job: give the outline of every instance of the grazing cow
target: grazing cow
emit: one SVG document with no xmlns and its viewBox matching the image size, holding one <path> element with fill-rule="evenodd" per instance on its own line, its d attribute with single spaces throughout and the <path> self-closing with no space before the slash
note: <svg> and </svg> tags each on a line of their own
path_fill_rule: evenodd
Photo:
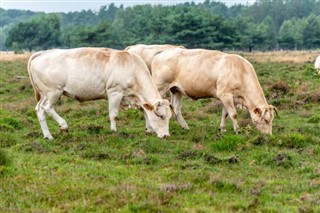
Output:
<svg viewBox="0 0 320 213">
<path fill-rule="evenodd" d="M 161 95 L 165 94 L 169 89 L 172 94 L 172 102 L 178 117 L 178 120 L 181 125 L 187 127 L 186 123 L 181 114 L 181 107 L 182 95 L 186 95 L 195 100 L 203 98 L 216 98 L 220 100 L 224 106 L 220 126 L 221 131 L 225 131 L 225 118 L 229 115 L 233 123 L 234 132 L 239 132 L 239 126 L 237 120 L 237 114 L 235 106 L 239 104 L 245 106 L 249 111 L 253 122 L 257 129 L 263 133 L 268 134 L 272 134 L 272 123 L 274 116 L 275 107 L 267 103 L 253 66 L 245 59 L 238 55 L 225 53 L 218 51 L 199 49 L 189 50 L 180 48 L 176 48 L 161 52 L 154 57 L 151 68 L 153 78 Z"/>
<path fill-rule="evenodd" d="M 320 54 L 316 59 L 315 64 L 315 68 L 318 72 L 320 75 Z"/>
<path fill-rule="evenodd" d="M 127 52 L 104 48 L 77 48 L 68 50 L 56 49 L 34 53 L 30 58 L 28 64 L 28 68 L 29 76 L 35 92 L 35 96 L 38 103 L 35 109 L 45 138 L 54 139 L 49 131 L 46 120 L 46 113 L 52 116 L 55 121 L 59 124 L 62 131 L 68 131 L 68 126 L 65 120 L 56 113 L 54 106 L 62 95 L 75 99 L 81 102 L 85 101 L 101 99 L 108 99 L 111 130 L 116 131 L 116 119 L 120 104 L 125 105 L 134 104 L 143 109 L 144 115 L 147 119 L 147 128 L 153 130 L 161 138 L 169 136 L 169 121 L 171 114 L 168 100 L 162 99 L 146 66 L 143 60 L 138 56 Z"/>
<path fill-rule="evenodd" d="M 125 48 L 125 51 L 139 55 L 145 62 L 151 73 L 151 64 L 154 57 L 156 55 L 164 51 L 169 49 L 180 48 L 185 48 L 182 46 L 176 46 L 167 44 L 161 45 L 152 45 L 136 44 L 138 45 L 128 46 L 129 47 Z"/>
</svg>

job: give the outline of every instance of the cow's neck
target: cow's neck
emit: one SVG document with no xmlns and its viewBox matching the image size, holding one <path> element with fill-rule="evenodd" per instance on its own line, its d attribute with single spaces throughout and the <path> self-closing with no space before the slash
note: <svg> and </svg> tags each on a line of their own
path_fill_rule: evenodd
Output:
<svg viewBox="0 0 320 213">
<path fill-rule="evenodd" d="M 150 103 L 153 104 L 162 99 L 154 83 L 153 84 L 153 80 L 151 81 L 147 80 L 141 76 L 138 77 L 139 87 L 139 93 L 139 100 L 142 104 L 146 103 Z M 147 75 L 146 77 L 148 77 Z M 151 76 L 150 77 L 151 79 Z"/>
<path fill-rule="evenodd" d="M 243 94 L 245 94 L 243 98 L 245 99 L 245 104 L 246 106 L 249 110 L 250 111 L 254 110 L 256 108 L 262 108 L 268 105 L 266 100 L 262 89 L 257 79 L 255 83 L 255 84 L 247 84 L 251 86 L 249 87 L 248 87 L 246 92 Z"/>
</svg>

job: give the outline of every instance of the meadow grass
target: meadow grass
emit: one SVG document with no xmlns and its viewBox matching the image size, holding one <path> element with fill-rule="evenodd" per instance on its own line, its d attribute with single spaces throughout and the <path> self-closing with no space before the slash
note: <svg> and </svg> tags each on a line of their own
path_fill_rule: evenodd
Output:
<svg viewBox="0 0 320 213">
<path fill-rule="evenodd" d="M 278 108 L 279 116 L 274 121 L 272 137 L 261 135 L 252 125 L 247 111 L 238 109 L 241 134 L 233 134 L 231 120 L 227 124 L 228 133 L 220 134 L 218 130 L 221 114 L 221 104 L 214 100 L 203 100 L 193 101 L 187 98 L 183 98 L 183 114 L 190 127 L 189 131 L 181 129 L 176 120 L 170 122 L 170 139 L 161 140 L 154 135 L 145 135 L 145 123 L 142 113 L 136 110 L 121 110 L 117 123 L 118 133 L 111 132 L 108 116 L 108 102 L 104 100 L 82 103 L 63 97 L 56 108 L 58 113 L 64 117 L 69 125 L 69 133 L 60 134 L 58 125 L 49 117 L 48 124 L 55 140 L 51 141 L 44 140 L 34 109 L 36 103 L 29 80 L 16 76 L 27 76 L 26 59 L 1 61 L 0 102 L 0 212 L 320 212 L 320 104 L 319 77 L 314 75 L 310 62 L 297 63 L 287 62 L 259 62 L 252 60 L 260 81 L 269 103 L 273 104 Z"/>
</svg>

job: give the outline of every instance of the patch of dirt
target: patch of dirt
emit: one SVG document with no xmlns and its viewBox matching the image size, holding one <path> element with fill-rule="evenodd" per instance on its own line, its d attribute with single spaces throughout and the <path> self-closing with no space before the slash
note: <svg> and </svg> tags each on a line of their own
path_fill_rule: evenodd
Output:
<svg viewBox="0 0 320 213">
<path fill-rule="evenodd" d="M 238 163 L 239 163 L 239 157 L 235 155 L 236 156 L 232 156 L 228 158 L 222 159 L 216 157 L 211 155 L 209 155 L 204 159 L 210 164 L 216 164 L 226 162 L 231 164 Z"/>
<path fill-rule="evenodd" d="M 297 97 L 297 102 L 302 103 L 300 104 L 311 103 L 320 103 L 320 90 L 318 91 L 306 94 L 302 94 Z"/>
<path fill-rule="evenodd" d="M 284 165 L 285 163 L 291 160 L 291 157 L 286 154 L 282 153 L 279 154 L 271 160 L 278 166 Z"/>
</svg>

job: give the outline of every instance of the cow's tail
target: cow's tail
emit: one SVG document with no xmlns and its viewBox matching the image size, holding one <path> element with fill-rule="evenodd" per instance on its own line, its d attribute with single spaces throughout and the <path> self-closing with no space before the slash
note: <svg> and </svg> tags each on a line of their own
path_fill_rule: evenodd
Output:
<svg viewBox="0 0 320 213">
<path fill-rule="evenodd" d="M 41 50 L 40 52 L 37 52 L 31 55 L 28 61 L 28 72 L 30 80 L 34 90 L 35 95 L 35 99 L 38 101 L 39 101 L 41 97 L 40 96 L 39 90 L 38 89 L 34 82 L 33 76 L 32 75 L 31 66 L 32 60 L 41 55 L 42 54 Z"/>
</svg>

